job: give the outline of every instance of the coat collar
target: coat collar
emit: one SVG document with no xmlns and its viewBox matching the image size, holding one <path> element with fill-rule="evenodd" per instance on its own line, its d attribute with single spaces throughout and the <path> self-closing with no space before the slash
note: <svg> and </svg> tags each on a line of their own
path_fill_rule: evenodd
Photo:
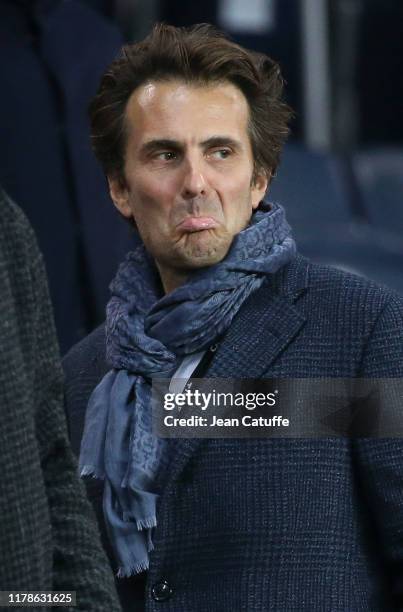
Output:
<svg viewBox="0 0 403 612">
<path fill-rule="evenodd" d="M 277 273 L 265 284 L 248 298 L 237 314 L 214 356 L 205 375 L 206 378 L 260 378 L 290 342 L 294 339 L 301 329 L 306 319 L 300 312 L 296 304 L 299 297 L 308 289 L 309 279 L 309 262 L 298 254 L 290 263 Z M 175 441 L 175 452 L 166 488 L 177 479 L 189 459 L 204 440 L 198 439 L 181 439 Z M 161 500 L 163 504 L 165 496 L 163 495 Z"/>
</svg>

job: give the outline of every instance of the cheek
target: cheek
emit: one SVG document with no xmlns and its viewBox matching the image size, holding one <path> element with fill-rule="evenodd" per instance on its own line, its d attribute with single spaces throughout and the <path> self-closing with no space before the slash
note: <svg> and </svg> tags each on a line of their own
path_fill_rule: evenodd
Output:
<svg viewBox="0 0 403 612">
<path fill-rule="evenodd" d="M 135 188 L 133 191 L 136 200 L 148 209 L 149 213 L 151 213 L 155 210 L 162 212 L 168 210 L 172 201 L 174 200 L 176 192 L 176 183 L 172 177 L 150 176 L 152 177 L 142 177 L 136 178 L 133 182 Z"/>
<path fill-rule="evenodd" d="M 248 189 L 242 195 L 240 192 L 236 193 L 226 208 L 225 215 L 227 228 L 234 234 L 235 234 L 244 229 L 248 224 L 252 215 L 253 211 L 250 193 Z"/>
<path fill-rule="evenodd" d="M 232 216 L 236 218 L 243 218 L 252 212 L 252 190 L 249 179 L 249 175 L 243 180 L 235 180 L 223 190 L 225 207 Z"/>
<path fill-rule="evenodd" d="M 250 196 L 252 185 L 252 172 L 247 168 L 238 168 L 237 171 L 232 172 L 226 176 L 221 177 L 221 181 L 218 182 L 222 191 L 226 191 L 232 198 L 245 199 L 245 195 Z"/>
<path fill-rule="evenodd" d="M 133 191 L 133 212 L 135 216 L 143 216 L 146 225 L 150 225 L 155 224 L 161 226 L 167 224 L 168 222 L 175 198 L 175 194 L 170 192 L 168 186 L 164 183 L 153 183 L 151 184 L 137 184 L 135 193 Z"/>
<path fill-rule="evenodd" d="M 165 235 L 170 225 L 169 220 L 170 203 L 166 192 L 162 186 L 137 183 L 136 190 L 132 190 L 131 207 L 134 219 L 143 240 L 148 244 L 153 244 Z"/>
<path fill-rule="evenodd" d="M 163 209 L 165 201 L 167 198 L 167 193 L 161 184 L 150 182 L 138 181 L 135 183 L 136 187 L 132 191 L 132 200 L 134 211 L 140 212 L 147 211 L 148 214 L 152 214 L 155 211 Z"/>
</svg>

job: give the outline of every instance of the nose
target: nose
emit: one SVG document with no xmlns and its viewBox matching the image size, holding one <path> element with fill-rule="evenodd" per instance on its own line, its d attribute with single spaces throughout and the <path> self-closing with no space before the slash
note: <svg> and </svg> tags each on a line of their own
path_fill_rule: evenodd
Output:
<svg viewBox="0 0 403 612">
<path fill-rule="evenodd" d="M 185 199 L 190 199 L 206 195 L 207 185 L 202 162 L 194 159 L 186 159 L 184 166 L 184 172 L 182 188 L 182 197 Z"/>
</svg>

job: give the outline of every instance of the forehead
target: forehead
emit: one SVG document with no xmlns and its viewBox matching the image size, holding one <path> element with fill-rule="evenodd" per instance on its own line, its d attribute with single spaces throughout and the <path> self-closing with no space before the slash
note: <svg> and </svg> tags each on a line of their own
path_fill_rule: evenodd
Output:
<svg viewBox="0 0 403 612">
<path fill-rule="evenodd" d="M 239 140 L 248 139 L 248 131 L 249 109 L 247 101 L 240 89 L 228 82 L 204 85 L 190 84 L 180 81 L 149 81 L 136 89 L 132 94 L 126 107 L 125 122 L 129 139 L 140 144 L 146 139 L 159 138 L 167 138 L 181 141 L 191 139 L 203 139 L 210 133 L 215 135 L 224 134 L 231 136 Z"/>
</svg>

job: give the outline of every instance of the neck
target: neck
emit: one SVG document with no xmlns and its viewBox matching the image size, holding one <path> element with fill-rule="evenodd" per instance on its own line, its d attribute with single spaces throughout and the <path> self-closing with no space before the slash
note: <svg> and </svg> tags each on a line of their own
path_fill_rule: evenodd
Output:
<svg viewBox="0 0 403 612">
<path fill-rule="evenodd" d="M 156 262 L 165 294 L 169 294 L 170 293 L 180 286 L 186 283 L 189 277 L 189 271 L 174 270 L 170 268 L 166 268 L 162 265 L 160 263 Z"/>
</svg>

